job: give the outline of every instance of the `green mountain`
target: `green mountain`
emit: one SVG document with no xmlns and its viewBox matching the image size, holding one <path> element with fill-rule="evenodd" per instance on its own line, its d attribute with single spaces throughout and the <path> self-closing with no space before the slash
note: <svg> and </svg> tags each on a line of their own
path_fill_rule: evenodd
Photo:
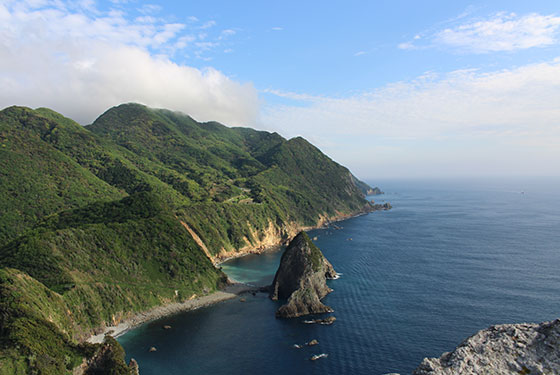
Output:
<svg viewBox="0 0 560 375">
<path fill-rule="evenodd" d="M 120 348 L 114 340 L 101 345 L 86 344 L 82 341 L 99 327 L 114 323 L 155 306 L 211 293 L 226 283 L 227 277 L 212 264 L 221 259 L 289 240 L 302 229 L 373 209 L 362 193 L 370 188 L 301 137 L 287 140 L 277 134 L 242 128 L 230 128 L 214 122 L 200 123 L 185 115 L 135 104 L 127 104 L 109 109 L 92 124 L 84 127 L 51 110 L 11 107 L 0 111 L 0 273 L 0 374 L 24 373 L 53 374 L 69 373 L 86 358 L 96 358 L 103 363 L 111 363 L 113 373 L 128 373 Z"/>
</svg>

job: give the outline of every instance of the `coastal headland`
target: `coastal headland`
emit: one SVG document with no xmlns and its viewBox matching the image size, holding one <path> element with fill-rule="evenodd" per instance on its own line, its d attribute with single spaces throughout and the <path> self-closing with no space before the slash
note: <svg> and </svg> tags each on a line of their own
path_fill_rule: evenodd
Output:
<svg viewBox="0 0 560 375">
<path fill-rule="evenodd" d="M 215 122 L 201 123 L 184 114 L 130 103 L 110 108 L 90 125 L 83 126 L 47 108 L 10 107 L 0 111 L 1 173 L 0 195 L 11 198 L 0 201 L 0 302 L 2 333 L 0 344 L 0 367 L 8 373 L 20 372 L 67 373 L 104 348 L 87 342 L 87 338 L 113 329 L 113 334 L 164 314 L 197 307 L 234 296 L 227 291 L 228 278 L 216 265 L 225 260 L 286 243 L 304 228 L 313 228 L 356 215 L 387 208 L 370 203 L 364 198 L 373 189 L 301 137 L 286 139 L 278 134 L 246 128 L 231 128 Z"/>
</svg>

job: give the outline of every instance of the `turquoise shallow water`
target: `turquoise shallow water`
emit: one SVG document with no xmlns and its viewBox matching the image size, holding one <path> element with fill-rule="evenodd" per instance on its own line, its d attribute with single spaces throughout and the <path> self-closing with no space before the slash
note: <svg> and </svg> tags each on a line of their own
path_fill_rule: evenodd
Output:
<svg viewBox="0 0 560 375">
<path fill-rule="evenodd" d="M 260 286 L 269 285 L 271 282 L 271 275 L 274 275 L 278 266 L 280 257 L 283 249 L 279 247 L 259 255 L 251 254 L 244 257 L 230 260 L 220 265 L 225 273 L 234 280 L 246 283 L 255 286 Z"/>
<path fill-rule="evenodd" d="M 410 373 L 425 356 L 437 356 L 452 349 L 466 337 L 492 324 L 550 320 L 560 316 L 560 195 L 557 181 L 543 180 L 533 181 L 401 181 L 377 182 L 388 194 L 372 198 L 381 201 L 390 201 L 395 209 L 354 218 L 340 223 L 343 229 L 310 231 L 311 235 L 342 277 L 329 282 L 334 292 L 325 298 L 325 303 L 334 308 L 337 321 L 331 326 L 306 325 L 300 320 L 276 320 L 273 314 L 279 303 L 271 301 L 263 294 L 249 295 L 246 302 L 234 300 L 146 324 L 118 338 L 129 356 L 138 360 L 142 374 L 382 374 L 393 372 Z M 280 252 L 258 256 L 249 256 L 231 261 L 224 265 L 224 270 L 237 280 L 260 284 L 271 281 L 279 261 Z M 313 348 L 294 349 L 293 344 L 306 342 L 314 338 L 321 343 Z M 329 357 L 311 363 L 311 354 L 329 353 Z M 162 330 L 163 323 L 172 325 L 172 330 Z M 147 351 L 152 345 L 159 349 L 154 354 Z"/>
</svg>

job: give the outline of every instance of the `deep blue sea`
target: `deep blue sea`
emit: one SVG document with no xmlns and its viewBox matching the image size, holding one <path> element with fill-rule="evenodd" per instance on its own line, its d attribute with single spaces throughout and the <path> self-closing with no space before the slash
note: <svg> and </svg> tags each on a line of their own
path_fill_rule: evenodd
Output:
<svg viewBox="0 0 560 375">
<path fill-rule="evenodd" d="M 139 362 L 141 375 L 208 374 L 385 374 L 393 372 L 408 374 L 427 356 L 437 356 L 452 349 L 468 336 L 492 324 L 546 321 L 560 317 L 560 184 L 558 180 L 540 179 L 497 179 L 493 180 L 427 181 L 375 181 L 387 194 L 373 197 L 377 202 L 390 201 L 394 209 L 353 218 L 337 224 L 343 228 L 315 230 L 308 232 L 342 277 L 328 283 L 335 290 L 323 300 L 335 310 L 336 322 L 330 326 L 302 324 L 303 319 L 275 320 L 274 313 L 281 303 L 270 301 L 265 294 L 248 295 L 246 303 L 236 299 L 146 324 L 118 338 L 128 354 Z M 247 256 L 224 264 L 224 270 L 235 279 L 258 285 L 270 283 L 278 265 L 281 251 L 258 256 Z M 295 349 L 293 345 L 307 342 L 316 338 L 320 345 Z M 327 352 L 328 357 L 312 362 L 309 356 Z M 169 331 L 161 328 L 165 323 L 173 326 Z M 151 346 L 158 347 L 157 353 L 148 351 Z"/>
</svg>

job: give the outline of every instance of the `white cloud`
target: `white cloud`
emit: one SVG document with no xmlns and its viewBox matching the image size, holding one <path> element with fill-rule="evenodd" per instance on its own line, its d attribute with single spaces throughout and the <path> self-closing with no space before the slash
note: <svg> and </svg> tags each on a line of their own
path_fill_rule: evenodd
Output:
<svg viewBox="0 0 560 375">
<path fill-rule="evenodd" d="M 327 98 L 321 97 L 305 94 L 301 94 L 293 92 L 289 92 L 278 90 L 270 89 L 266 89 L 261 91 L 264 93 L 271 94 L 280 97 L 298 101 L 302 101 L 311 103 L 312 102 L 316 102 Z"/>
<path fill-rule="evenodd" d="M 218 46 L 219 44 L 215 42 L 198 42 L 194 44 L 203 51 L 205 50 L 209 50 L 213 48 Z"/>
<path fill-rule="evenodd" d="M 416 49 L 417 47 L 413 44 L 415 43 L 409 42 L 405 42 L 398 44 L 398 46 L 399 49 L 407 50 Z"/>
<path fill-rule="evenodd" d="M 139 12 L 146 15 L 151 15 L 159 13 L 162 9 L 162 7 L 158 5 L 152 4 L 145 4 L 140 8 L 138 10 Z"/>
<path fill-rule="evenodd" d="M 545 47 L 555 45 L 560 42 L 560 17 L 553 15 L 543 15 L 535 13 L 519 16 L 514 13 L 499 12 L 486 19 L 472 19 L 455 26 L 429 33 L 425 38 L 419 34 L 415 35 L 412 40 L 398 44 L 398 49 L 416 49 L 439 46 L 450 47 L 460 52 L 483 53 L 520 50 L 538 47 Z M 449 22 L 463 21 L 465 17 L 461 16 Z"/>
<path fill-rule="evenodd" d="M 82 10 L 69 10 L 71 3 L 53 2 L 20 1 L 0 3 L 0 106 L 18 105 L 50 107 L 82 123 L 89 123 L 110 106 L 132 101 L 185 112 L 200 120 L 216 120 L 231 125 L 246 125 L 253 122 L 258 110 L 257 92 L 252 85 L 235 82 L 217 70 L 210 68 L 202 70 L 172 62 L 165 54 L 190 45 L 196 46 L 196 36 L 185 34 L 185 24 L 165 23 L 144 17 L 140 22 L 130 21 L 120 12 L 89 12 Z M 207 50 L 215 45 L 205 44 L 199 48 Z"/>
<path fill-rule="evenodd" d="M 274 31 L 280 31 L 285 30 L 281 27 L 272 27 L 271 30 Z"/>
<path fill-rule="evenodd" d="M 232 35 L 236 34 L 236 31 L 232 29 L 227 29 L 222 31 L 222 35 Z"/>
<path fill-rule="evenodd" d="M 174 49 L 183 49 L 189 45 L 196 40 L 196 37 L 192 35 L 185 35 L 178 38 L 174 45 Z"/>
<path fill-rule="evenodd" d="M 211 20 L 206 22 L 199 27 L 202 29 L 208 29 L 214 27 L 216 24 L 217 23 L 213 20 Z"/>
<path fill-rule="evenodd" d="M 366 54 L 366 52 L 364 51 L 359 51 L 355 53 L 354 56 L 356 57 L 361 56 Z"/>
<path fill-rule="evenodd" d="M 224 29 L 226 30 L 222 30 L 220 34 L 217 39 L 217 40 L 221 41 L 225 41 L 231 37 L 237 34 L 237 31 L 232 29 Z"/>
<path fill-rule="evenodd" d="M 368 135 L 392 138 L 418 138 L 455 135 L 491 132 L 497 134 L 524 135 L 528 132 L 543 134 L 551 130 L 560 135 L 560 59 L 548 62 L 524 66 L 514 69 L 483 73 L 473 70 L 460 70 L 441 75 L 430 73 L 408 82 L 397 82 L 374 91 L 347 98 L 320 97 L 269 90 L 265 92 L 290 99 L 304 102 L 308 105 L 294 107 L 288 106 L 268 107 L 264 123 L 277 124 L 293 124 L 292 134 L 302 127 L 302 122 L 308 122 L 314 131 L 320 130 L 343 134 Z M 352 126 L 340 126 L 342 119 L 352 119 Z"/>
<path fill-rule="evenodd" d="M 467 23 L 454 28 L 449 28 L 439 32 L 435 36 L 435 42 L 480 53 L 500 51 L 510 51 L 538 47 L 543 47 L 557 44 L 560 31 L 560 17 L 552 15 L 529 14 L 521 17 L 513 13 L 509 14 L 499 13 L 490 19 L 486 20 Z"/>
<path fill-rule="evenodd" d="M 394 83 L 371 92 L 344 98 L 320 97 L 267 90 L 271 94 L 296 101 L 298 105 L 267 105 L 260 121 L 271 130 L 277 130 L 288 136 L 301 135 L 316 142 L 337 160 L 357 168 L 384 168 L 395 160 L 402 160 L 402 168 L 418 167 L 422 163 L 435 163 L 433 154 L 436 149 L 441 150 L 447 145 L 455 145 L 458 154 L 462 148 L 465 155 L 461 161 L 468 165 L 469 159 L 476 160 L 480 168 L 498 168 L 491 159 L 481 163 L 477 148 L 482 144 L 489 146 L 487 158 L 497 158 L 491 153 L 500 151 L 500 159 L 510 160 L 511 168 L 532 152 L 547 153 L 548 157 L 540 159 L 537 168 L 548 168 L 549 172 L 557 169 L 560 156 L 560 58 L 552 61 L 524 66 L 513 69 L 482 73 L 476 70 L 461 70 L 443 74 L 429 73 L 412 81 Z M 440 164 L 459 157 L 453 149 L 438 155 Z M 435 142 L 439 144 L 436 148 L 419 151 L 414 149 Z M 400 151 L 389 153 L 386 148 Z"/>
</svg>

